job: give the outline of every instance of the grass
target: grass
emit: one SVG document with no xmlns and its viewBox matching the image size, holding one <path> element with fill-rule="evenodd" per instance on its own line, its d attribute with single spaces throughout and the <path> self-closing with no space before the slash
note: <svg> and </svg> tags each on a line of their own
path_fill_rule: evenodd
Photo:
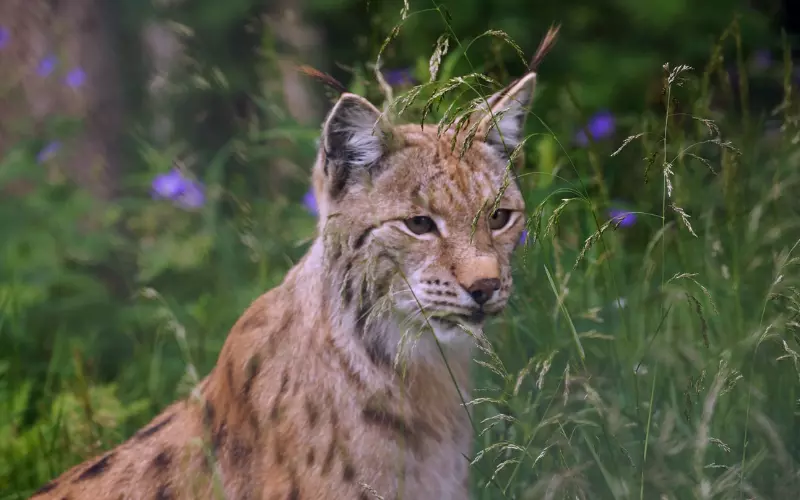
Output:
<svg viewBox="0 0 800 500">
<path fill-rule="evenodd" d="M 785 127 L 769 135 L 754 112 L 741 113 L 748 96 L 731 93 L 725 108 L 712 103 L 725 92 L 722 61 L 716 57 L 703 69 L 665 64 L 663 106 L 628 118 L 630 136 L 619 144 L 597 139 L 581 150 L 569 144 L 569 123 L 554 123 L 532 113 L 523 164 L 517 174 L 530 210 L 528 242 L 516 253 L 516 292 L 507 312 L 486 329 L 490 345 L 481 351 L 471 405 L 477 429 L 472 463 L 473 499 L 713 499 L 791 499 L 800 488 L 800 238 L 795 193 L 800 179 L 797 115 L 788 57 L 784 66 L 784 101 L 775 115 Z M 266 201 L 237 195 L 237 187 L 209 183 L 209 203 L 198 213 L 186 213 L 138 194 L 102 211 L 86 196 L 37 174 L 29 144 L 20 144 L 2 162 L 0 188 L 23 176 L 41 186 L 25 199 L 0 198 L 0 433 L 0 499 L 26 498 L 34 489 L 78 460 L 122 441 L 172 399 L 186 396 L 192 384 L 209 371 L 230 325 L 253 298 L 277 283 L 306 247 L 315 222 L 290 195 Z M 386 109 L 454 124 L 484 99 L 492 80 L 477 72 L 453 76 L 454 59 L 470 58 L 437 4 L 423 13 L 440 15 L 446 28 L 431 57 L 431 81 L 396 96 L 386 92 Z M 620 185 L 626 186 L 637 220 L 630 227 L 606 216 Z M 169 160 L 147 149 L 143 163 L 152 173 Z M 105 230 L 86 234 L 73 229 L 89 217 Z M 511 41 L 501 31 L 481 35 Z M 218 170 L 228 159 L 222 154 L 213 165 Z M 144 191 L 147 180 L 131 180 Z M 402 17 L 415 16 L 406 5 Z M 747 76 L 738 53 L 740 74 Z"/>
</svg>

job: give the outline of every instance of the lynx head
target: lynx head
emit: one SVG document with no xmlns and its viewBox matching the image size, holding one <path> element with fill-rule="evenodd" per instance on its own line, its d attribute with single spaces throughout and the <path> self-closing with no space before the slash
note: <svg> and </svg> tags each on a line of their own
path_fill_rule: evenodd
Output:
<svg viewBox="0 0 800 500">
<path fill-rule="evenodd" d="M 486 316 L 497 314 L 505 308 L 511 289 L 510 258 L 525 225 L 524 202 L 509 164 L 511 151 L 522 141 L 524 121 L 533 96 L 536 74 L 532 72 L 487 100 L 489 105 L 471 118 L 476 127 L 466 126 L 458 133 L 451 129 L 437 136 L 437 127 L 415 124 L 391 125 L 369 101 L 352 94 L 343 94 L 326 119 L 314 176 L 314 185 L 320 211 L 320 230 L 325 246 L 325 259 L 338 285 L 343 307 L 353 309 L 363 330 L 365 318 L 382 304 L 399 319 L 398 324 L 430 324 L 441 342 L 467 337 L 459 326 L 481 327 Z M 472 143 L 462 156 L 460 144 L 452 148 L 453 137 L 462 142 L 468 129 L 477 130 Z"/>
</svg>

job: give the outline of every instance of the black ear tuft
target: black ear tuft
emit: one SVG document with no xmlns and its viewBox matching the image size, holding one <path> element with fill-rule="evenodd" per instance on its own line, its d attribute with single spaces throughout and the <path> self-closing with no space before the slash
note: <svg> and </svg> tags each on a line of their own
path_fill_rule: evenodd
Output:
<svg viewBox="0 0 800 500">
<path fill-rule="evenodd" d="M 357 171 L 365 172 L 382 158 L 386 151 L 386 134 L 380 111 L 365 99 L 353 94 L 347 93 L 342 95 L 330 113 L 324 125 L 322 146 L 325 153 L 325 173 L 328 181 L 331 197 L 336 198 L 344 189 L 347 183 Z"/>
<path fill-rule="evenodd" d="M 478 137 L 485 137 L 485 141 L 506 159 L 522 140 L 524 131 L 525 120 L 532 102 L 536 83 L 536 73 L 530 72 L 511 86 L 490 98 L 491 112 L 486 114 L 479 128 Z"/>
</svg>

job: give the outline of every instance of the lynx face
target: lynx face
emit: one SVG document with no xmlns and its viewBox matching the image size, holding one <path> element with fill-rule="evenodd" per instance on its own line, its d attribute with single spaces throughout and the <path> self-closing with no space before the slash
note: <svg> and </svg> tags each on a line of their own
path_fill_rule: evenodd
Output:
<svg viewBox="0 0 800 500">
<path fill-rule="evenodd" d="M 486 317 L 503 311 L 511 290 L 510 258 L 525 225 L 525 205 L 509 163 L 509 154 L 520 143 L 525 115 L 533 93 L 535 74 L 529 74 L 515 85 L 489 99 L 492 113 L 479 117 L 478 134 L 462 157 L 459 135 L 454 149 L 452 129 L 439 136 L 435 125 L 389 125 L 376 108 L 362 98 L 346 93 L 332 110 L 325 125 L 323 146 L 315 173 L 315 185 L 320 206 L 322 232 L 337 235 L 342 247 L 330 246 L 325 250 L 331 260 L 341 253 L 347 254 L 342 275 L 345 296 L 359 294 L 361 314 L 382 306 L 391 310 L 402 325 L 430 324 L 441 342 L 467 337 L 462 328 L 480 329 Z M 361 275 L 353 269 L 365 269 Z"/>
</svg>

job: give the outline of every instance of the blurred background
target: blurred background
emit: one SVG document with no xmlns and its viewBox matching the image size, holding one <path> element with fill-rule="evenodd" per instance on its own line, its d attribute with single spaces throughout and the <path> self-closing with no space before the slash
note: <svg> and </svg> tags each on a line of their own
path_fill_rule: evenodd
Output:
<svg viewBox="0 0 800 500">
<path fill-rule="evenodd" d="M 279 282 L 315 236 L 316 212 L 308 181 L 322 120 L 338 94 L 332 80 L 409 120 L 452 121 L 459 105 L 519 77 L 551 24 L 562 24 L 557 44 L 543 61 L 519 177 L 529 208 L 528 233 L 516 256 L 516 295 L 509 311 L 486 329 L 492 345 L 476 368 L 475 445 L 472 476 L 474 498 L 750 498 L 789 499 L 800 491 L 800 278 L 798 271 L 800 152 L 797 55 L 800 13 L 794 3 L 766 0 L 613 0 L 541 2 L 514 0 L 3 0 L 0 4 L 0 499 L 27 498 L 36 488 L 71 465 L 120 442 L 208 373 L 231 325 L 253 299 Z"/>
</svg>

